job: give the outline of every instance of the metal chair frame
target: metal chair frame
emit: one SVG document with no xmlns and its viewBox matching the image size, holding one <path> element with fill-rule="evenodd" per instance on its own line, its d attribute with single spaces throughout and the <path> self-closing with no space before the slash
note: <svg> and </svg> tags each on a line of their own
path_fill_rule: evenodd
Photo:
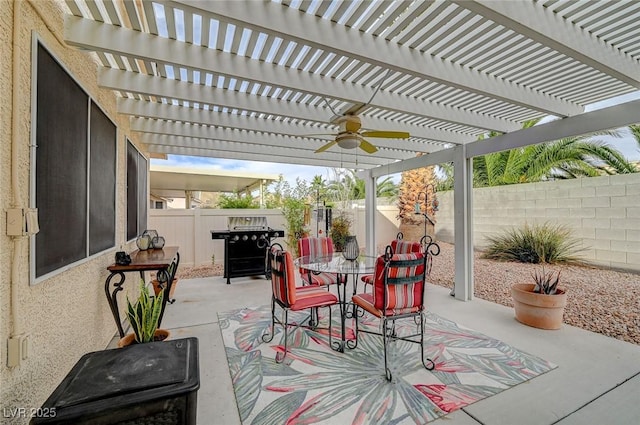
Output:
<svg viewBox="0 0 640 425">
<path fill-rule="evenodd" d="M 383 271 L 384 275 L 383 279 L 385 287 L 384 293 L 383 306 L 387 306 L 387 292 L 386 287 L 389 285 L 404 284 L 410 281 L 414 282 L 421 279 L 423 282 L 422 290 L 420 294 L 419 306 L 418 311 L 414 312 L 388 315 L 386 310 L 379 310 L 381 323 L 381 332 L 377 332 L 358 328 L 358 319 L 359 313 L 354 315 L 356 331 L 355 347 L 357 347 L 359 332 L 382 336 L 384 349 L 385 377 L 388 381 L 392 381 L 392 376 L 391 371 L 388 365 L 388 345 L 392 342 L 399 340 L 415 343 L 420 345 L 421 357 L 421 361 L 424 367 L 428 370 L 433 370 L 435 366 L 434 360 L 427 358 L 425 360 L 424 347 L 424 324 L 425 320 L 424 311 L 424 295 L 425 287 L 424 280 L 427 274 L 427 260 L 428 254 L 424 253 L 417 259 L 396 261 L 392 260 L 393 256 L 393 252 L 391 246 L 387 246 L 384 256 L 385 265 Z M 393 267 L 404 267 L 408 266 L 419 265 L 422 262 L 422 272 L 409 277 L 393 278 L 389 276 L 389 270 Z M 399 336 L 396 332 L 396 321 L 406 318 L 413 318 L 418 328 L 417 332 L 407 335 Z M 354 303 L 357 309 L 361 309 L 364 315 L 364 309 L 360 306 Z"/>
<path fill-rule="evenodd" d="M 277 352 L 275 361 L 282 364 L 288 352 L 288 341 L 290 332 L 289 328 L 293 327 L 293 331 L 309 322 L 308 327 L 313 330 L 323 329 L 327 329 L 329 334 L 329 346 L 332 346 L 332 311 L 331 306 L 337 303 L 337 299 L 333 302 L 307 308 L 311 311 L 308 316 L 299 323 L 289 323 L 289 312 L 292 306 L 277 298 L 272 290 L 271 305 L 271 324 L 270 329 L 266 330 L 261 337 L 262 341 L 268 343 L 272 341 L 275 334 L 275 325 L 277 324 L 283 327 L 284 333 L 284 353 Z M 272 280 L 281 277 L 285 280 L 284 290 L 288 292 L 288 281 L 287 264 L 285 260 L 285 252 L 280 244 L 274 243 L 268 251 L 268 257 L 270 262 L 274 260 L 283 264 L 283 269 L 281 272 L 278 267 L 272 267 Z M 318 309 L 326 306 L 329 310 L 329 324 L 327 328 L 318 327 L 319 321 Z M 276 317 L 276 304 L 283 310 L 283 319 Z M 287 294 L 284 299 L 289 298 Z M 303 288 L 311 288 L 307 286 Z"/>
</svg>

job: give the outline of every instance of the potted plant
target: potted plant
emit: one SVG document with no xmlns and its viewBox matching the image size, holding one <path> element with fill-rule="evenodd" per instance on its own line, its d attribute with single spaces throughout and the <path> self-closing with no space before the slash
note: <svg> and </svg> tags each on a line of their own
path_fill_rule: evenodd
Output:
<svg viewBox="0 0 640 425">
<path fill-rule="evenodd" d="M 347 212 L 339 210 L 332 219 L 331 225 L 330 236 L 331 237 L 336 251 L 339 252 L 343 251 L 345 245 L 347 241 L 347 237 L 351 236 L 350 229 L 352 222 Z"/>
<path fill-rule="evenodd" d="M 542 271 L 531 274 L 535 283 L 523 283 L 511 285 L 511 293 L 513 298 L 515 311 L 515 318 L 522 323 L 534 327 L 544 329 L 558 329 L 562 326 L 564 310 L 566 303 L 566 292 L 558 287 L 560 279 L 560 270 L 557 274 L 553 272 L 545 272 L 544 267 Z"/>
<path fill-rule="evenodd" d="M 127 308 L 126 315 L 133 332 L 120 339 L 118 343 L 118 347 L 122 347 L 137 343 L 142 343 L 165 340 L 169 335 L 169 330 L 158 329 L 158 323 L 160 316 L 165 291 L 161 291 L 157 296 L 152 297 L 148 287 L 141 279 L 140 294 L 135 303 L 132 303 L 127 296 Z"/>
</svg>

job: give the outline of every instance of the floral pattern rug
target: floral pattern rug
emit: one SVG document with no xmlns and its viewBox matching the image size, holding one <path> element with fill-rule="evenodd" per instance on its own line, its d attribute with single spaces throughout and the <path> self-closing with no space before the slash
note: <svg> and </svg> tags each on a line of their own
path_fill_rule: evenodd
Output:
<svg viewBox="0 0 640 425">
<path fill-rule="evenodd" d="M 428 372 L 421 364 L 418 345 L 402 341 L 393 342 L 389 351 L 393 381 L 385 380 L 382 340 L 379 336 L 360 333 L 357 348 L 340 353 L 328 347 L 328 331 L 299 327 L 289 337 L 290 351 L 281 365 L 274 361 L 277 350 L 282 352 L 283 334 L 282 327 L 276 325 L 276 333 L 271 343 L 263 343 L 261 337 L 270 327 L 270 306 L 235 310 L 218 314 L 239 412 L 243 425 L 308 424 L 425 424 L 446 414 L 533 378 L 557 367 L 549 362 L 518 350 L 500 341 L 459 325 L 432 313 L 426 313 L 425 342 L 425 356 L 435 360 L 435 369 Z M 376 331 L 380 321 L 366 314 L 359 323 Z M 340 330 L 338 309 L 334 307 L 332 336 L 338 339 Z M 301 321 L 307 314 L 299 312 L 290 317 Z M 328 315 L 321 315 L 320 327 L 326 327 Z M 353 329 L 348 329 L 346 338 L 354 338 Z M 410 319 L 406 325 L 415 328 Z M 346 324 L 352 328 L 351 319 Z"/>
</svg>

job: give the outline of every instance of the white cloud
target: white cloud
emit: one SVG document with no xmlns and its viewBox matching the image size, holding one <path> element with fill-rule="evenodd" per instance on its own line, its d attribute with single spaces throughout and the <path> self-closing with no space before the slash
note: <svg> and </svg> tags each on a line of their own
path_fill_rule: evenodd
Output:
<svg viewBox="0 0 640 425">
<path fill-rule="evenodd" d="M 186 167 L 201 168 L 207 168 L 223 170 L 231 170 L 236 172 L 259 173 L 283 175 L 283 178 L 291 184 L 295 184 L 296 177 L 310 182 L 315 175 L 320 175 L 326 180 L 333 179 L 333 172 L 331 168 L 300 165 L 264 162 L 235 160 L 204 157 L 185 156 L 177 155 L 168 155 L 168 160 L 155 159 L 151 159 L 152 164 Z"/>
</svg>

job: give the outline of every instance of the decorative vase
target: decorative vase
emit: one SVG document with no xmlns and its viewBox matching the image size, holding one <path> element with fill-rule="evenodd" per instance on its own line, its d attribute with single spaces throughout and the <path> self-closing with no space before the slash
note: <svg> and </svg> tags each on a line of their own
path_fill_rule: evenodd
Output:
<svg viewBox="0 0 640 425">
<path fill-rule="evenodd" d="M 137 246 L 139 250 L 148 250 L 151 244 L 151 239 L 149 235 L 143 234 L 136 239 L 136 246 Z"/>
<path fill-rule="evenodd" d="M 126 335 L 118 341 L 117 346 L 118 348 L 122 348 L 130 345 L 137 344 L 134 332 Z M 157 329 L 154 333 L 154 342 L 159 341 L 163 341 L 169 338 L 170 334 L 169 330 L 163 329 Z"/>
<path fill-rule="evenodd" d="M 359 248 L 356 236 L 347 236 L 345 240 L 345 244 L 343 250 L 343 256 L 346 260 L 353 261 L 357 259 L 359 255 Z"/>
<path fill-rule="evenodd" d="M 148 235 L 151 241 L 153 238 L 158 236 L 158 232 L 156 230 L 148 229 L 141 234 L 144 235 Z"/>
<path fill-rule="evenodd" d="M 161 249 L 163 248 L 165 244 L 165 240 L 164 237 L 160 236 L 154 236 L 151 242 L 151 247 L 154 249 Z"/>
<path fill-rule="evenodd" d="M 560 329 L 563 322 L 563 316 L 566 303 L 566 294 L 564 290 L 558 289 L 556 294 L 552 295 L 542 294 L 533 292 L 535 284 L 515 284 L 511 286 L 511 291 L 514 303 L 515 315 L 516 320 L 526 325 L 538 328 L 551 330 Z"/>
</svg>

